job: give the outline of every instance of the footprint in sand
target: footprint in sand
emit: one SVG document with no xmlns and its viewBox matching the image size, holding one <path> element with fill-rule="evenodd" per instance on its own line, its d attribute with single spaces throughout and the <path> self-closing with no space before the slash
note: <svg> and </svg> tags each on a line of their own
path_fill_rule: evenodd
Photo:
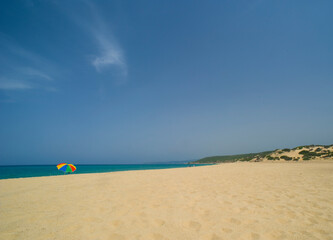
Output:
<svg viewBox="0 0 333 240">
<path fill-rule="evenodd" d="M 314 232 L 320 235 L 321 239 L 325 239 L 325 236 L 326 238 L 329 234 L 329 233 L 321 229 L 315 229 Z"/>
<path fill-rule="evenodd" d="M 249 209 L 246 207 L 241 207 L 240 210 L 243 211 L 247 211 Z"/>
<path fill-rule="evenodd" d="M 315 239 L 313 235 L 314 234 L 312 234 L 309 232 L 305 231 L 301 231 L 301 232 L 304 237 L 304 239 Z"/>
<path fill-rule="evenodd" d="M 195 229 L 197 231 L 199 231 L 201 228 L 201 224 L 198 222 L 192 221 L 191 220 L 188 224 L 189 227 Z"/>
<path fill-rule="evenodd" d="M 256 233 L 251 233 L 251 239 L 254 240 L 259 240 L 260 239 L 260 235 Z"/>
<path fill-rule="evenodd" d="M 168 240 L 168 238 L 167 238 L 161 234 L 157 233 L 154 233 L 147 239 L 152 240 Z"/>
<path fill-rule="evenodd" d="M 112 222 L 112 224 L 114 227 L 118 227 L 118 226 L 122 225 L 122 221 L 118 220 L 116 220 Z"/>
<path fill-rule="evenodd" d="M 261 238 L 259 234 L 251 232 L 252 233 L 248 233 L 242 234 L 240 239 L 253 240 L 260 240 Z"/>
<path fill-rule="evenodd" d="M 203 239 L 212 240 L 223 240 L 223 238 L 218 235 L 214 233 L 214 234 L 206 236 L 208 237 Z"/>
<path fill-rule="evenodd" d="M 273 231 L 269 232 L 268 232 L 264 234 L 263 239 L 268 239 L 281 240 L 285 240 L 286 238 L 286 236 L 285 232 L 276 230 Z"/>
<path fill-rule="evenodd" d="M 228 228 L 222 228 L 222 231 L 225 233 L 229 233 L 233 232 L 233 230 Z"/>
<path fill-rule="evenodd" d="M 161 226 L 165 225 L 165 221 L 160 219 L 157 219 L 153 222 L 156 224 L 154 225 Z"/>
<path fill-rule="evenodd" d="M 238 220 L 234 218 L 231 218 L 230 221 L 231 223 L 235 224 L 239 224 L 242 223 Z"/>
<path fill-rule="evenodd" d="M 148 215 L 144 212 L 141 212 L 137 214 L 139 217 L 146 217 Z"/>
<path fill-rule="evenodd" d="M 276 220 L 281 224 L 285 224 L 290 223 L 290 218 L 281 218 Z"/>
<path fill-rule="evenodd" d="M 228 201 L 224 201 L 224 203 L 223 201 L 224 205 L 232 205 L 232 203 Z"/>
<path fill-rule="evenodd" d="M 204 210 L 203 213 L 199 214 L 204 218 L 210 218 L 211 214 L 212 213 L 208 210 Z"/>
<path fill-rule="evenodd" d="M 286 216 L 287 216 L 292 219 L 297 217 L 296 213 L 293 211 L 288 210 L 287 214 L 286 212 Z"/>
<path fill-rule="evenodd" d="M 312 217 L 308 218 L 308 220 L 312 225 L 317 224 L 318 224 L 318 221 L 314 218 L 310 218 Z"/>
<path fill-rule="evenodd" d="M 110 239 L 115 240 L 125 240 L 125 237 L 124 236 L 119 234 L 114 233 L 110 235 Z"/>
</svg>

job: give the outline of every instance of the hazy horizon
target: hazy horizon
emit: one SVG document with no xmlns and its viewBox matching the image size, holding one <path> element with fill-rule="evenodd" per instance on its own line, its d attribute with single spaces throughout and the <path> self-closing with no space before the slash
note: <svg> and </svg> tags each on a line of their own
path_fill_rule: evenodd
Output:
<svg viewBox="0 0 333 240">
<path fill-rule="evenodd" d="M 67 161 L 77 164 L 107 164 L 182 161 L 198 159 L 209 156 L 249 153 L 314 144 L 333 145 L 333 60 L 332 1 L 264 1 L 260 0 L 244 1 L 179 1 L 175 2 L 143 1 L 112 1 L 4 0 L 0 12 L 0 165 L 50 164 Z"/>
</svg>

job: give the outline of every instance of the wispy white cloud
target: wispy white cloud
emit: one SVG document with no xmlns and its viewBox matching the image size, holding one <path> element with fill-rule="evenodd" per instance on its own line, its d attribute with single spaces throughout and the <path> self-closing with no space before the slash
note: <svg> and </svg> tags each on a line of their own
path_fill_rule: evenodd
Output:
<svg viewBox="0 0 333 240">
<path fill-rule="evenodd" d="M 95 43 L 98 50 L 91 59 L 91 63 L 95 68 L 97 72 L 101 73 L 105 71 L 111 70 L 119 74 L 119 72 L 122 77 L 126 77 L 128 73 L 128 68 L 123 49 L 116 40 L 112 32 L 108 23 L 103 16 L 101 12 L 97 7 L 92 1 L 86 0 L 84 5 L 85 7 L 83 13 L 78 11 L 74 16 L 72 12 L 68 12 L 68 14 L 75 22 L 75 23 L 87 33 Z"/>
<path fill-rule="evenodd" d="M 54 89 L 56 88 L 50 83 L 54 80 L 51 73 L 53 67 L 47 60 L 40 56 L 32 52 L 25 49 L 17 44 L 14 44 L 12 39 L 6 35 L 0 33 L 0 71 L 0 90 L 5 91 L 39 89 L 47 90 L 51 88 Z"/>
<path fill-rule="evenodd" d="M 35 69 L 30 67 L 25 67 L 23 68 L 19 69 L 22 73 L 26 75 L 31 77 L 32 78 L 36 78 L 44 80 L 51 81 L 54 79 L 48 75 L 40 70 Z"/>
<path fill-rule="evenodd" d="M 100 51 L 100 55 L 95 57 L 92 62 L 93 66 L 95 67 L 98 72 L 101 72 L 109 67 L 115 66 L 119 68 L 120 69 L 122 74 L 125 76 L 127 75 L 127 65 L 123 54 L 121 49 L 114 43 L 108 40 L 103 33 L 98 33 L 94 35 L 94 37 L 99 45 Z"/>
<path fill-rule="evenodd" d="M 0 89 L 3 90 L 25 90 L 32 89 L 33 87 L 31 84 L 20 81 L 9 79 L 4 78 L 0 78 Z"/>
</svg>

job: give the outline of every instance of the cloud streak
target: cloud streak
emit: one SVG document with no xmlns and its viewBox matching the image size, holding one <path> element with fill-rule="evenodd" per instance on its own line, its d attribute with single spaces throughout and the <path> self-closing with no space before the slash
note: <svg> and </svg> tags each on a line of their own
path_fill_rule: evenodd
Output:
<svg viewBox="0 0 333 240">
<path fill-rule="evenodd" d="M 92 64 L 96 69 L 99 73 L 106 69 L 110 67 L 114 66 L 118 67 L 121 71 L 121 72 L 125 77 L 127 74 L 127 65 L 123 54 L 121 49 L 114 43 L 108 40 L 103 33 L 98 33 L 94 35 L 94 36 L 96 40 L 99 45 L 100 51 L 100 56 L 96 56 L 92 62 Z"/>
<path fill-rule="evenodd" d="M 53 81 L 53 78 L 51 77 L 45 73 L 39 70 L 29 67 L 23 67 L 25 68 L 21 68 L 20 71 L 24 74 L 32 78 L 36 78 L 48 81 Z"/>
<path fill-rule="evenodd" d="M 85 5 L 83 12 L 85 13 L 84 16 L 79 14 L 73 16 L 73 14 L 68 12 L 68 14 L 76 23 L 76 24 L 86 32 L 95 43 L 98 50 L 98 54 L 93 54 L 91 61 L 92 66 L 95 68 L 98 73 L 100 73 L 111 70 L 114 73 L 118 73 L 121 77 L 126 77 L 128 73 L 128 68 L 123 50 L 122 49 L 114 37 L 106 20 L 103 18 L 101 13 L 97 7 L 93 2 L 86 0 L 88 1 L 84 1 Z"/>
<path fill-rule="evenodd" d="M 3 78 L 0 78 L 0 89 L 3 90 L 26 90 L 34 88 L 28 83 L 27 83 L 20 81 Z"/>
<path fill-rule="evenodd" d="M 47 60 L 36 54 L 23 48 L 17 44 L 14 44 L 12 39 L 11 39 L 6 35 L 0 33 L 0 51 L 1 49 L 0 58 L 1 73 L 0 76 L 0 90 L 6 91 L 21 90 L 19 91 L 34 89 L 41 89 L 46 90 L 51 89 L 55 89 L 54 86 L 50 86 L 51 82 L 53 82 L 53 78 L 50 73 L 52 68 L 51 64 Z"/>
</svg>

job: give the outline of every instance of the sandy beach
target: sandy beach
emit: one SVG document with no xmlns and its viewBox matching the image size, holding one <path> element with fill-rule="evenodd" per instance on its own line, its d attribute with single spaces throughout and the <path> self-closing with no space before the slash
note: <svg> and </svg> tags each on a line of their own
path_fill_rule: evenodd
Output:
<svg viewBox="0 0 333 240">
<path fill-rule="evenodd" d="M 265 240 L 276 239 L 328 240 L 333 239 L 333 161 L 310 161 L 306 162 L 285 162 L 233 163 L 189 168 L 91 174 L 0 180 L 0 239 L 37 240 L 55 239 L 100 240 L 123 240 L 128 239 L 155 240 L 196 239 L 204 240 L 241 239 L 261 239 Z"/>
</svg>

